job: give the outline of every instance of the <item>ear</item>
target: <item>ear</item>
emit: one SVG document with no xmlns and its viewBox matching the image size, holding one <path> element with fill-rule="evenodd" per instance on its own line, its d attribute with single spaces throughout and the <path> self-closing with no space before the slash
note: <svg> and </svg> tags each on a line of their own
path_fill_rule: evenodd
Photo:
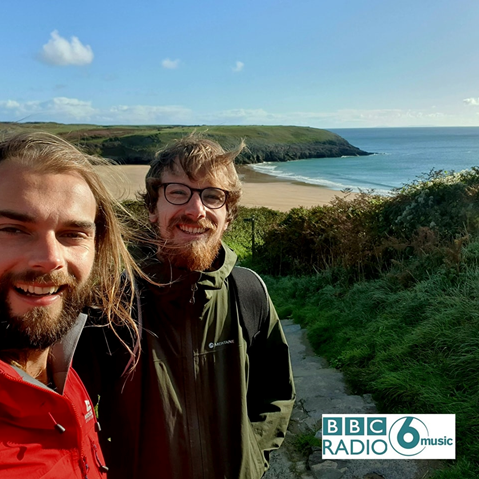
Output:
<svg viewBox="0 0 479 479">
<path fill-rule="evenodd" d="M 228 222 L 226 222 L 223 228 L 223 233 L 225 233 L 228 228 L 229 228 L 230 224 L 229 220 Z"/>
<path fill-rule="evenodd" d="M 158 213 L 156 208 L 154 212 L 149 212 L 149 220 L 152 224 L 156 224 L 158 221 Z"/>
</svg>

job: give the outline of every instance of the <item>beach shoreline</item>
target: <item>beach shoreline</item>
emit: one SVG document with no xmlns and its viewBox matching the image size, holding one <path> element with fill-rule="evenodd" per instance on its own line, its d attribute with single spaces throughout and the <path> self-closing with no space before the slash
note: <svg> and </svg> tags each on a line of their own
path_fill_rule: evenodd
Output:
<svg viewBox="0 0 479 479">
<path fill-rule="evenodd" d="M 304 207 L 323 206 L 328 204 L 336 197 L 344 198 L 346 196 L 352 198 L 357 195 L 354 193 L 346 193 L 328 188 L 318 185 L 313 185 L 297 181 L 293 181 L 258 172 L 247 165 L 237 165 L 238 174 L 243 184 L 243 193 L 240 205 L 248 207 L 266 207 L 286 212 L 293 208 L 300 207 Z"/>
<path fill-rule="evenodd" d="M 247 165 L 237 165 L 238 174 L 243 184 L 243 194 L 240 202 L 240 206 L 253 207 L 265 207 L 285 212 L 296 207 L 303 207 L 322 206 L 328 204 L 336 197 L 354 197 L 355 193 L 345 193 L 320 186 L 292 181 L 257 172 Z M 137 198 L 137 194 L 144 191 L 144 181 L 149 165 L 118 165 L 111 168 L 105 169 L 100 168 L 100 173 L 108 188 L 117 199 L 124 200 L 132 200 Z"/>
</svg>

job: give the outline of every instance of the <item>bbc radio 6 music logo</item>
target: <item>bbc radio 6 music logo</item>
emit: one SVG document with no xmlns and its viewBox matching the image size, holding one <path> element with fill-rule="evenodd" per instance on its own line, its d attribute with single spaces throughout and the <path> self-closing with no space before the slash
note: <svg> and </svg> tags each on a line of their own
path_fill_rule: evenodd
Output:
<svg viewBox="0 0 479 479">
<path fill-rule="evenodd" d="M 378 414 L 376 415 L 323 415 L 322 424 L 322 455 L 324 459 L 451 459 L 455 459 L 455 415 L 410 415 Z"/>
</svg>

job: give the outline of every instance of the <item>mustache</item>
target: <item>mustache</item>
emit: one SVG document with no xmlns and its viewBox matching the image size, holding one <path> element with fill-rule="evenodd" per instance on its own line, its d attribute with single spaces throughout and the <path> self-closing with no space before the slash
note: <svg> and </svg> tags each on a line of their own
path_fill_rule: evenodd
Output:
<svg viewBox="0 0 479 479">
<path fill-rule="evenodd" d="M 208 219 L 207 218 L 203 218 L 196 221 L 191 220 L 188 216 L 180 216 L 171 219 L 168 224 L 168 228 L 172 228 L 179 224 L 183 224 L 192 226 L 197 227 L 209 229 L 214 231 L 217 229 L 217 225 Z"/>
<path fill-rule="evenodd" d="M 78 283 L 77 279 L 74 275 L 63 272 L 58 272 L 42 273 L 31 270 L 27 270 L 19 273 L 7 275 L 2 281 L 3 285 L 7 282 L 11 284 L 20 282 L 42 284 L 46 284 L 56 286 L 74 286 Z"/>
</svg>

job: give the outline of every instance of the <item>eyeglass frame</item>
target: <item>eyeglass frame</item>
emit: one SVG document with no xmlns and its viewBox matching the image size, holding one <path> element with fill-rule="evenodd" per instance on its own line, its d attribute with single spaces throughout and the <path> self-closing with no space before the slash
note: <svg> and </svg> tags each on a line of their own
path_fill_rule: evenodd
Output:
<svg viewBox="0 0 479 479">
<path fill-rule="evenodd" d="M 215 210 L 223 207 L 226 203 L 230 192 L 221 188 L 215 187 L 212 186 L 200 189 L 191 187 L 185 184 L 176 182 L 169 182 L 167 183 L 159 183 L 155 185 L 157 189 L 163 187 L 164 197 L 168 203 L 176 206 L 180 206 L 188 204 L 192 197 L 195 192 L 198 192 L 200 198 L 203 205 L 207 208 Z M 179 185 L 185 187 L 190 190 L 191 193 L 188 199 L 183 203 L 173 203 L 167 198 L 166 189 L 169 185 Z M 224 193 L 224 202 L 219 206 L 214 207 L 206 205 L 204 201 L 202 196 L 203 192 L 211 189 L 218 190 Z"/>
</svg>

